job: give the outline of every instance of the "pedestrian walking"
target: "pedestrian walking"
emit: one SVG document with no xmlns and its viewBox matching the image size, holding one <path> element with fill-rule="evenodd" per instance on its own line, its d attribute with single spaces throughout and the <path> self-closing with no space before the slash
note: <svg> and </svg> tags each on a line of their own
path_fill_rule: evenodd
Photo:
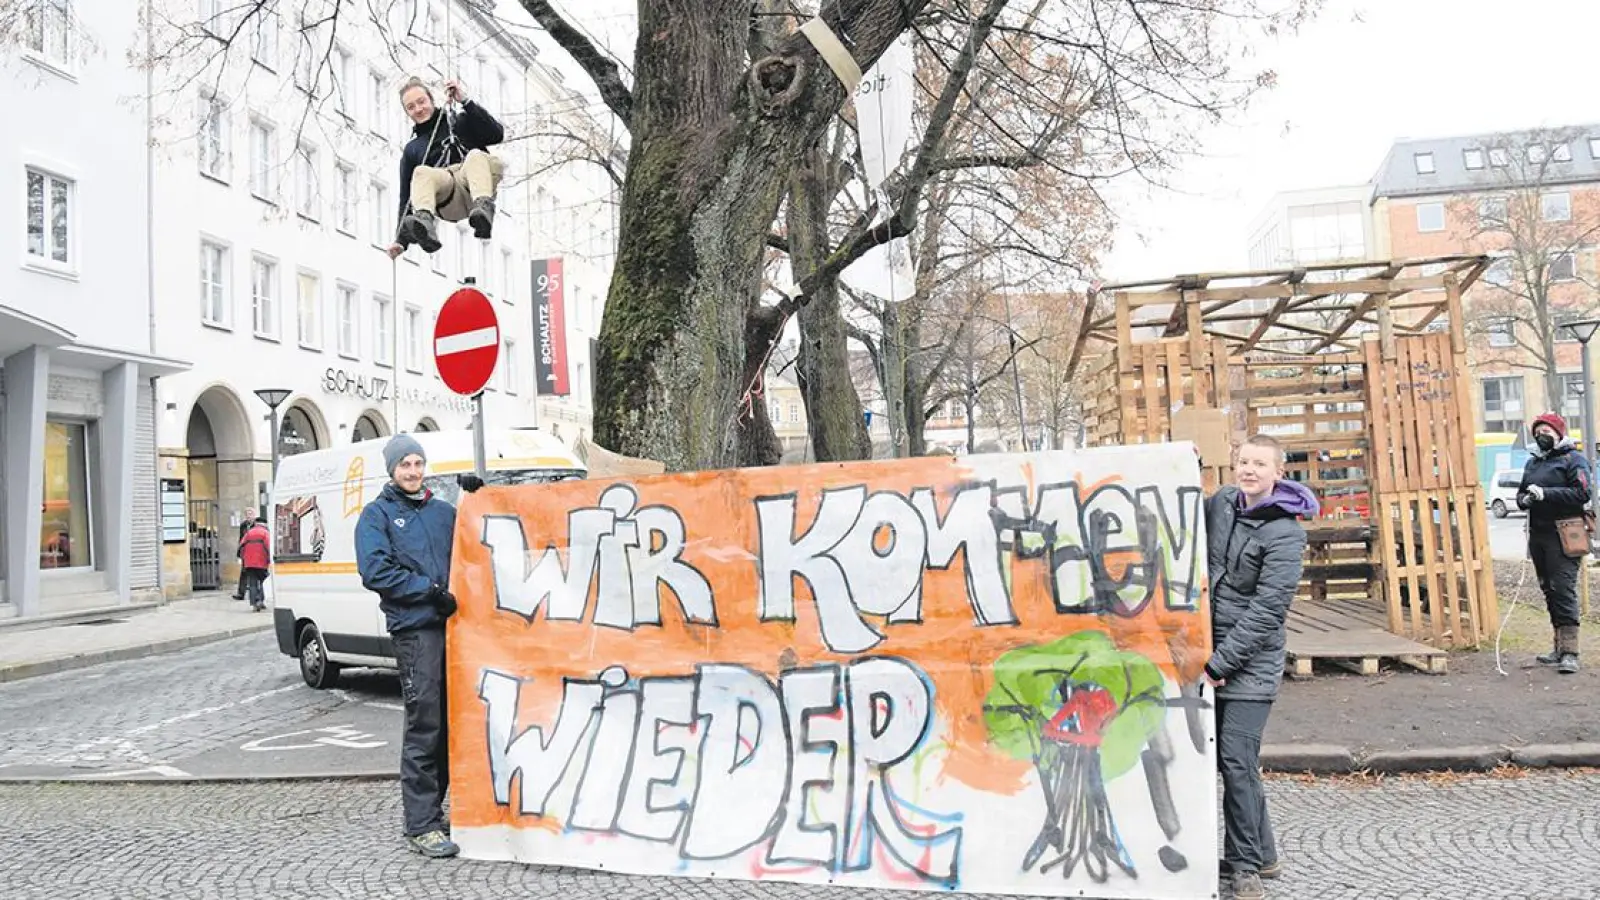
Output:
<svg viewBox="0 0 1600 900">
<path fill-rule="evenodd" d="M 1213 652 L 1205 667 L 1205 679 L 1215 690 L 1219 764 L 1223 786 L 1224 845 L 1221 866 L 1239 900 L 1257 900 L 1266 896 L 1261 879 L 1278 876 L 1281 866 L 1268 814 L 1259 761 L 1262 736 L 1283 675 L 1286 649 L 1286 616 L 1302 574 L 1306 537 L 1298 517 L 1316 517 L 1320 505 L 1309 489 L 1284 477 L 1284 447 L 1272 437 L 1260 434 L 1247 439 L 1234 454 L 1235 485 L 1222 487 L 1206 501 L 1209 570 L 1211 578 Z"/>
<path fill-rule="evenodd" d="M 241 561 L 240 594 L 248 600 L 253 611 L 265 610 L 263 585 L 270 572 L 271 558 L 269 533 L 264 522 L 252 519 L 251 524 L 240 540 L 238 553 Z"/>
<path fill-rule="evenodd" d="M 1553 411 L 1537 416 L 1530 427 L 1534 443 L 1518 489 L 1517 506 L 1527 512 L 1528 549 L 1547 608 L 1553 632 L 1553 650 L 1536 658 L 1540 664 L 1556 666 L 1561 674 L 1576 674 L 1579 670 L 1579 609 L 1577 582 L 1588 547 L 1588 508 L 1591 497 L 1589 464 L 1568 435 L 1565 420 Z"/>
<path fill-rule="evenodd" d="M 256 512 L 252 509 L 241 510 L 236 555 L 241 563 L 241 573 L 235 591 L 232 595 L 232 599 L 240 601 L 245 599 L 246 585 L 243 570 L 243 543 L 245 535 L 256 522 Z"/>
<path fill-rule="evenodd" d="M 456 598 L 448 591 L 456 510 L 425 487 L 426 457 L 421 444 L 409 434 L 398 434 L 385 445 L 383 456 L 390 481 L 358 517 L 355 539 L 359 572 L 364 586 L 377 594 L 395 650 L 405 710 L 400 776 L 405 836 L 410 849 L 432 859 L 456 856 L 460 849 L 449 837 L 442 806 L 449 786 L 445 653 L 445 623 L 456 610 Z M 483 482 L 465 475 L 457 480 L 466 491 L 476 490 Z"/>
</svg>

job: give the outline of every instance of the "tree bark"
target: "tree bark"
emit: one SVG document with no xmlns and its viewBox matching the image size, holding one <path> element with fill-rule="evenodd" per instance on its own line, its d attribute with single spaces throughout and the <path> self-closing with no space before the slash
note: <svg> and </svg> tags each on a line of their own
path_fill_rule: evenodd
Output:
<svg viewBox="0 0 1600 900">
<path fill-rule="evenodd" d="M 742 395 L 738 416 L 738 465 L 742 467 L 776 466 L 782 462 L 783 448 L 771 421 L 765 391 L 759 395 L 751 394 L 748 406 L 744 405 Z M 765 372 L 771 348 L 782 334 L 782 315 L 774 307 L 752 309 L 746 320 L 745 364 L 741 378 L 742 391 L 752 385 L 765 386 Z"/>
<path fill-rule="evenodd" d="M 621 237 L 596 364 L 595 438 L 600 444 L 623 454 L 660 459 L 672 470 L 728 467 L 739 463 L 738 413 L 746 364 L 746 319 L 758 290 L 765 239 L 800 153 L 814 144 L 846 99 L 846 89 L 802 34 L 785 37 L 774 53 L 747 66 L 750 0 L 640 0 L 634 90 L 628 110 L 632 141 L 620 216 Z M 821 15 L 835 32 L 848 35 L 858 65 L 867 69 L 930 0 L 829 0 Z"/>
<path fill-rule="evenodd" d="M 871 448 L 858 392 L 851 378 L 845 325 L 840 308 L 838 276 L 830 274 L 815 282 L 798 314 L 801 339 L 797 362 L 798 380 L 805 402 L 813 451 L 817 462 L 850 461 L 870 458 Z M 814 146 L 805 152 L 791 180 L 787 217 L 793 270 L 799 272 L 820 270 L 828 256 L 827 208 L 836 191 L 829 157 L 820 147 Z"/>
</svg>

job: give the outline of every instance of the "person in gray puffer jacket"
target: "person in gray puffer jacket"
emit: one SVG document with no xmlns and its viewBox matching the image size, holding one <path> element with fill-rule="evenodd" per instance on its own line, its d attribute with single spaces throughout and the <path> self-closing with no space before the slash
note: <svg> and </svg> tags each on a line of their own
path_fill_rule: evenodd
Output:
<svg viewBox="0 0 1600 900">
<path fill-rule="evenodd" d="M 1298 517 L 1316 517 L 1320 506 L 1309 488 L 1283 477 L 1284 447 L 1270 436 L 1255 435 L 1239 446 L 1234 459 L 1235 485 L 1223 487 L 1205 502 L 1214 650 L 1205 667 L 1205 680 L 1215 688 L 1218 731 L 1218 761 L 1223 783 L 1224 841 L 1222 868 L 1232 876 L 1235 897 L 1244 900 L 1265 897 L 1260 879 L 1281 873 L 1261 780 L 1259 756 L 1265 725 L 1282 680 L 1286 653 L 1286 616 L 1302 575 L 1306 536 Z"/>
</svg>

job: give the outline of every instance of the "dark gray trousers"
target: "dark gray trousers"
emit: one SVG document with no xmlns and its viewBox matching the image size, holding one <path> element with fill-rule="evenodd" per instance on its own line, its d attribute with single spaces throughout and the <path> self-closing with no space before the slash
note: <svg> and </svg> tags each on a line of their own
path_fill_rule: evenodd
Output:
<svg viewBox="0 0 1600 900">
<path fill-rule="evenodd" d="M 405 835 L 416 836 L 444 828 L 443 803 L 449 785 L 447 712 L 445 684 L 445 632 L 442 625 L 399 632 L 392 635 L 398 665 L 405 711 L 405 723 L 401 755 L 401 782 Z"/>
<path fill-rule="evenodd" d="M 1581 560 L 1568 557 L 1563 550 L 1559 533 L 1553 530 L 1530 530 L 1528 548 L 1547 607 L 1552 627 L 1576 626 L 1580 624 L 1580 607 L 1577 588 Z"/>
<path fill-rule="evenodd" d="M 1224 844 L 1222 860 L 1230 871 L 1256 871 L 1277 860 L 1277 850 L 1268 815 L 1260 768 L 1260 751 L 1263 733 L 1271 708 L 1271 701 L 1218 699 L 1217 704 L 1218 744 L 1218 763 L 1223 785 Z"/>
</svg>

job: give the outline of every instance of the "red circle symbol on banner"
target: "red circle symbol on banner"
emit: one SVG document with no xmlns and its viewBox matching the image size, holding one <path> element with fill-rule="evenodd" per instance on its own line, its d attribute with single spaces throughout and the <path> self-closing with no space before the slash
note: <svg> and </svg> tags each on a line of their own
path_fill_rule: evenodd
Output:
<svg viewBox="0 0 1600 900">
<path fill-rule="evenodd" d="M 434 357 L 437 369 L 445 385 L 454 392 L 466 396 L 478 395 L 488 383 L 497 364 L 501 343 L 497 316 L 492 303 L 486 295 L 473 287 L 458 289 L 446 300 L 438 316 L 434 331 Z"/>
</svg>

